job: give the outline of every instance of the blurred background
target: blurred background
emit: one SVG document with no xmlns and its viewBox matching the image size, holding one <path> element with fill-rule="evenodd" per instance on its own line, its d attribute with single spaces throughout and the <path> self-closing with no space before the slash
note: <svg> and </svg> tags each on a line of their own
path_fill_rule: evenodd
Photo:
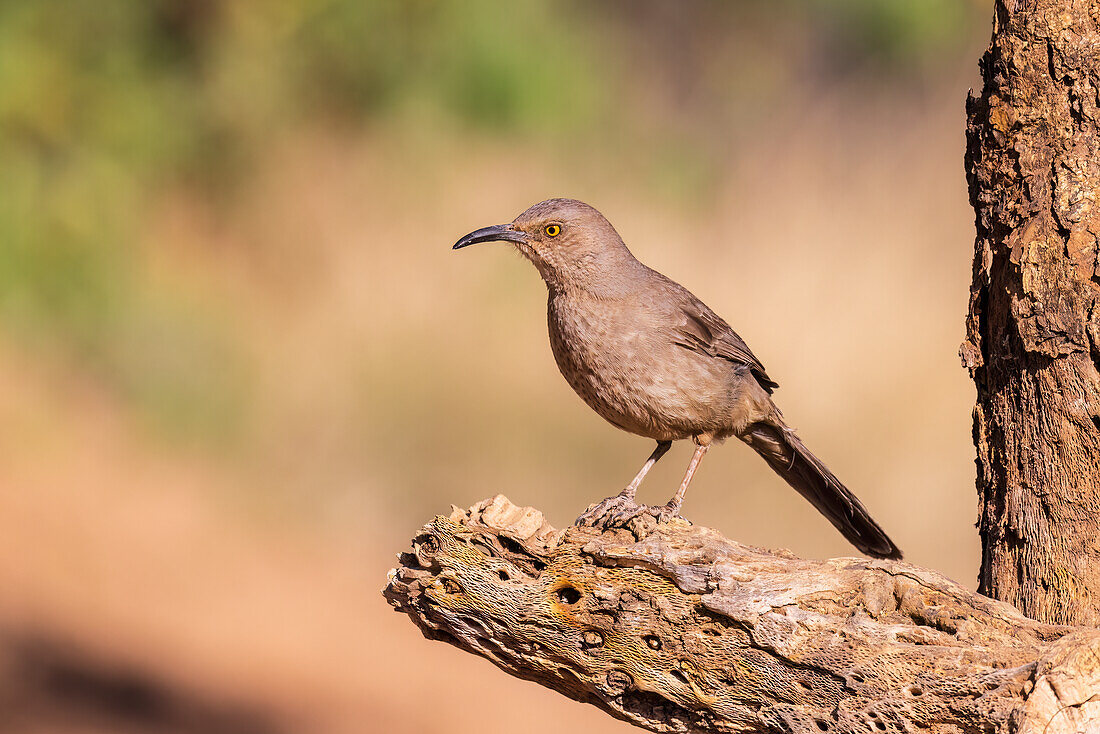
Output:
<svg viewBox="0 0 1100 734">
<path fill-rule="evenodd" d="M 989 3 L 964 0 L 763 0 L 748 2 L 628 0 L 280 0 L 266 3 L 206 0 L 0 2 L 0 732 L 43 732 L 626 732 L 628 727 L 442 644 L 427 642 L 380 597 L 387 569 L 424 521 L 499 492 L 543 510 L 558 527 L 626 484 L 653 447 L 604 423 L 575 397 L 556 371 L 545 334 L 545 290 L 534 269 L 502 244 L 450 252 L 457 237 L 555 195 L 584 199 L 604 211 L 641 260 L 688 286 L 734 325 L 782 385 L 777 400 L 804 439 L 864 501 L 914 563 L 934 567 L 972 588 L 979 560 L 970 425 L 973 388 L 959 361 L 974 236 L 962 165 L 965 97 L 990 34 Z M 687 497 L 684 515 L 742 541 L 820 558 L 854 553 L 838 534 L 746 448 L 734 442 L 710 455 Z M 679 481 L 692 448 L 678 444 L 645 482 L 642 500 L 663 503 Z"/>
</svg>

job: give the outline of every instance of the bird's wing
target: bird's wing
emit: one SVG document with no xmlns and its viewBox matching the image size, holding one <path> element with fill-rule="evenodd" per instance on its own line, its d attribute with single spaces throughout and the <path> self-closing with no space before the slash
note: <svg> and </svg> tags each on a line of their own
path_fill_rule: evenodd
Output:
<svg viewBox="0 0 1100 734">
<path fill-rule="evenodd" d="M 673 334 L 674 343 L 682 347 L 711 357 L 723 359 L 739 364 L 746 365 L 761 385 L 770 393 L 779 385 L 768 376 L 762 363 L 752 352 L 744 341 L 728 324 L 697 298 L 692 297 L 685 300 L 680 307 L 681 320 Z"/>
</svg>

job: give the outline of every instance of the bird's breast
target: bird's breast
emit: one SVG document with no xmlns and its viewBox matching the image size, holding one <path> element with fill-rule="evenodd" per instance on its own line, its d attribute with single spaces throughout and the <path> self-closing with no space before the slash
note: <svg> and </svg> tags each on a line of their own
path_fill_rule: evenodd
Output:
<svg viewBox="0 0 1100 734">
<path fill-rule="evenodd" d="M 659 440 L 677 440 L 706 432 L 719 433 L 732 399 L 729 370 L 726 366 L 707 364 L 708 360 L 675 345 L 660 327 L 659 320 L 643 306 L 551 294 L 548 310 L 548 324 L 551 347 L 560 371 L 575 392 L 594 410 L 611 423 L 627 431 Z"/>
</svg>

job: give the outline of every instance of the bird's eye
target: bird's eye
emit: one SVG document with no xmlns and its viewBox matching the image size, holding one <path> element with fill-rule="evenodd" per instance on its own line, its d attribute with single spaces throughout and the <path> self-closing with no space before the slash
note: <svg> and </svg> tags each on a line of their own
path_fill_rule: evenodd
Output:
<svg viewBox="0 0 1100 734">
<path fill-rule="evenodd" d="M 559 235 L 561 230 L 560 226 L 556 224 L 551 224 L 546 226 L 544 230 L 546 235 L 550 237 L 555 237 Z"/>
</svg>

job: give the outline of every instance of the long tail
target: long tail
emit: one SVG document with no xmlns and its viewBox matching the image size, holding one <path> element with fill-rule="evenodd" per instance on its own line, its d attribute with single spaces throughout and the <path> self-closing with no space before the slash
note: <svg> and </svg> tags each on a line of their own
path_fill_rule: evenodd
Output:
<svg viewBox="0 0 1100 734">
<path fill-rule="evenodd" d="M 869 555 L 882 558 L 901 559 L 902 553 L 873 519 L 861 503 L 800 440 L 791 429 L 782 424 L 774 425 L 770 421 L 753 423 L 740 437 L 764 458 L 773 470 L 810 502 L 859 550 Z"/>
</svg>

